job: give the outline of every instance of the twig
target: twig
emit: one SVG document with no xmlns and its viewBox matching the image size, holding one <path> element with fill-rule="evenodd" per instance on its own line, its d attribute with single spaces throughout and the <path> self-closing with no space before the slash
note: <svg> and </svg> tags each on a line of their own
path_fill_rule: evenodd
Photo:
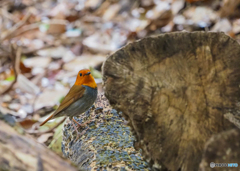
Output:
<svg viewBox="0 0 240 171">
<path fill-rule="evenodd" d="M 22 20 L 16 24 L 11 28 L 7 34 L 3 35 L 3 37 L 1 37 L 1 41 L 3 41 L 8 38 L 12 36 L 15 32 L 17 30 L 24 25 L 31 16 L 32 14 L 30 12 L 26 12 L 28 13 L 24 16 L 23 20 Z"/>
<path fill-rule="evenodd" d="M 22 51 L 21 47 L 18 47 L 17 49 L 15 63 L 14 68 L 15 68 L 14 72 L 16 73 L 15 77 L 16 76 L 15 78 L 17 79 L 17 77 L 20 72 L 20 63 Z"/>
<path fill-rule="evenodd" d="M 64 117 L 62 120 L 53 127 L 50 129 L 42 132 L 38 131 L 25 131 L 30 134 L 35 134 L 40 135 L 51 132 L 65 121 L 67 117 Z"/>
<path fill-rule="evenodd" d="M 2 8 L 1 10 L 1 14 L 8 19 L 15 22 L 15 20 L 13 14 L 9 13 L 6 8 Z"/>
<path fill-rule="evenodd" d="M 40 22 L 36 23 L 34 23 L 27 25 L 23 26 L 19 31 L 14 34 L 14 37 L 16 37 L 22 34 L 31 30 L 38 29 L 40 24 L 42 23 Z"/>
<path fill-rule="evenodd" d="M 0 1 L 0 8 L 4 8 L 3 7 L 12 5 L 12 2 L 10 1 Z"/>
<path fill-rule="evenodd" d="M 13 86 L 17 81 L 18 74 L 20 73 L 20 67 L 19 69 L 20 64 L 21 50 L 20 46 L 19 48 L 18 46 L 17 51 L 15 55 L 15 49 L 12 44 L 11 49 L 11 54 L 12 62 L 14 73 L 15 78 L 14 80 L 9 87 L 2 91 L 0 95 L 2 95 L 8 92 Z"/>
</svg>

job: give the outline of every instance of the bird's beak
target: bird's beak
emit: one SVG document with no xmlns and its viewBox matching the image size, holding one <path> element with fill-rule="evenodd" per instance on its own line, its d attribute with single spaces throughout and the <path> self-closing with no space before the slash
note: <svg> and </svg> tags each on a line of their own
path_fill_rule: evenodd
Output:
<svg viewBox="0 0 240 171">
<path fill-rule="evenodd" d="M 90 75 L 91 73 L 92 72 L 88 72 L 84 75 Z"/>
</svg>

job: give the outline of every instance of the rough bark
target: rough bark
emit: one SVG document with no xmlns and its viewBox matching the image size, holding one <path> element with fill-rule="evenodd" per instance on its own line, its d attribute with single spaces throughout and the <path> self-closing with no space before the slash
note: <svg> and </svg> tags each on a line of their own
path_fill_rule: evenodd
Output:
<svg viewBox="0 0 240 171">
<path fill-rule="evenodd" d="M 8 121 L 13 125 L 11 126 L 4 121 L 0 119 L 0 171 L 53 171 L 60 170 L 77 171 L 77 169 L 71 166 L 70 162 L 65 161 L 46 147 L 38 143 L 31 137 L 25 134 L 22 129 L 18 126 L 14 124 L 14 120 L 12 120 L 10 116 L 5 115 L 3 118 Z"/>
<path fill-rule="evenodd" d="M 105 95 L 116 110 L 122 111 L 132 127 L 138 141 L 138 145 L 143 149 L 144 155 L 151 164 L 158 168 L 164 166 L 170 170 L 194 171 L 198 169 L 205 143 L 212 135 L 235 127 L 230 121 L 224 118 L 224 114 L 229 113 L 237 114 L 240 91 L 239 89 L 240 75 L 240 47 L 238 43 L 223 33 L 203 32 L 195 32 L 191 33 L 183 32 L 178 32 L 145 38 L 137 42 L 129 44 L 108 57 L 103 66 L 103 76 Z"/>
</svg>

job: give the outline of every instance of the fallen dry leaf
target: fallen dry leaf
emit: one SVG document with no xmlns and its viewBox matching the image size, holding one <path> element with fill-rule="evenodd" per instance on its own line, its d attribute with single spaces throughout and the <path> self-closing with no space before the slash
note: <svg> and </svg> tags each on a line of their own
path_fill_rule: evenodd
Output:
<svg viewBox="0 0 240 171">
<path fill-rule="evenodd" d="M 23 62 L 21 60 L 20 62 L 20 67 L 21 73 L 31 73 L 31 68 L 25 66 Z"/>
<path fill-rule="evenodd" d="M 225 32 L 227 33 L 231 31 L 232 30 L 232 26 L 229 20 L 225 18 L 226 19 L 218 20 L 218 21 L 213 27 L 211 30 L 211 31 L 218 32 Z"/>
<path fill-rule="evenodd" d="M 21 89 L 22 91 L 32 94 L 38 94 L 40 91 L 39 87 L 37 86 L 24 76 L 25 75 L 19 74 L 17 78 L 17 87 Z"/>
<path fill-rule="evenodd" d="M 25 120 L 19 122 L 19 123 L 24 129 L 28 129 L 32 128 L 33 124 L 34 124 L 39 121 L 29 119 L 25 119 Z"/>
<path fill-rule="evenodd" d="M 65 88 L 57 90 L 55 89 L 46 89 L 40 94 L 36 100 L 34 107 L 35 110 L 37 110 L 46 106 L 53 106 L 59 102 L 59 99 L 65 96 L 69 90 L 68 88 Z"/>
<path fill-rule="evenodd" d="M 12 110 L 17 111 L 21 108 L 21 105 L 18 103 L 10 103 L 8 106 L 8 108 Z"/>
<path fill-rule="evenodd" d="M 187 19 L 185 24 L 190 25 L 196 25 L 200 27 L 209 27 L 212 23 L 216 22 L 216 21 L 218 17 L 216 12 L 210 8 L 208 7 L 202 6 L 204 7 L 201 6 L 197 7 L 191 7 L 183 12 L 183 16 Z"/>
<path fill-rule="evenodd" d="M 120 4 L 116 3 L 117 4 L 114 4 L 107 8 L 103 15 L 103 17 L 102 17 L 104 21 L 109 21 L 114 18 L 121 8 Z"/>
<path fill-rule="evenodd" d="M 50 57 L 46 57 L 38 56 L 36 57 L 28 58 L 23 61 L 23 62 L 27 67 L 34 68 L 34 67 L 47 68 L 50 62 L 51 62 L 51 58 Z"/>
<path fill-rule="evenodd" d="M 47 48 L 49 49 L 39 50 L 37 53 L 38 55 L 46 57 L 46 56 L 51 57 L 55 59 L 61 58 L 65 58 L 64 61 L 68 61 L 73 59 L 74 57 L 75 59 L 75 55 L 68 49 L 62 46 L 57 46 L 59 47 Z"/>
<path fill-rule="evenodd" d="M 42 134 L 41 136 L 37 138 L 37 141 L 40 143 L 45 143 L 49 138 L 53 136 L 53 133 L 45 133 L 47 134 Z"/>
<path fill-rule="evenodd" d="M 199 2 L 207 1 L 209 0 L 185 0 L 190 3 Z"/>
<path fill-rule="evenodd" d="M 87 55 L 83 55 L 80 57 L 76 58 L 73 60 L 69 62 L 64 64 L 63 66 L 63 70 L 64 69 L 68 71 L 79 71 L 81 69 L 97 66 L 97 65 L 102 63 L 106 58 L 103 56 L 97 55 L 93 56 Z"/>
<path fill-rule="evenodd" d="M 106 34 L 107 33 L 100 33 L 98 32 L 88 37 L 83 40 L 83 45 L 87 46 L 90 49 L 96 52 L 106 53 L 110 53 L 116 50 L 124 44 L 126 43 L 128 32 L 127 32 L 124 30 L 121 31 L 117 30 L 111 30 L 110 33 Z"/>
<path fill-rule="evenodd" d="M 220 17 L 224 18 L 225 17 L 239 17 L 240 15 L 239 7 L 240 3 L 240 0 L 225 0 L 223 1 L 222 2 L 221 7 L 219 11 L 219 13 Z"/>
<path fill-rule="evenodd" d="M 172 2 L 171 9 L 174 16 L 177 14 L 178 14 L 178 13 L 184 6 L 184 0 L 176 0 Z"/>
<path fill-rule="evenodd" d="M 237 19 L 233 21 L 233 26 L 232 31 L 236 34 L 240 33 L 240 19 Z"/>
<path fill-rule="evenodd" d="M 12 98 L 9 94 L 5 94 L 5 95 L 0 98 L 2 98 L 2 102 L 7 102 L 5 103 L 11 102 Z"/>
<path fill-rule="evenodd" d="M 65 32 L 66 30 L 66 25 L 64 24 L 58 23 L 60 24 L 50 24 L 48 29 L 47 32 L 49 34 L 60 34 Z"/>
<path fill-rule="evenodd" d="M 84 6 L 85 4 L 85 8 L 89 8 L 93 10 L 94 10 L 100 6 L 103 0 L 87 0 L 86 2 L 85 0 Z"/>
</svg>

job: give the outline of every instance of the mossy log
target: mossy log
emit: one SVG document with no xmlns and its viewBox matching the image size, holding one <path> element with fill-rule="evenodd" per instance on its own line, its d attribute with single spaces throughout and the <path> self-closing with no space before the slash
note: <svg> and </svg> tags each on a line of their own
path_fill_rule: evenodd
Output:
<svg viewBox="0 0 240 171">
<path fill-rule="evenodd" d="M 144 171 L 150 170 L 148 163 L 143 160 L 140 152 L 134 149 L 134 138 L 130 130 L 130 127 L 126 125 L 126 121 L 121 117 L 121 113 L 118 113 L 114 108 L 113 110 L 108 101 L 104 95 L 98 95 L 97 99 L 93 106 L 86 112 L 75 118 L 79 123 L 86 123 L 86 127 L 81 127 L 77 130 L 83 135 L 78 139 L 76 139 L 76 132 L 75 132 L 72 124 L 69 120 L 64 126 L 63 131 L 63 136 L 62 149 L 64 156 L 68 158 L 80 168 L 84 170 L 98 170 L 96 171 L 105 170 L 119 170 L 123 171 L 128 170 L 140 170 Z"/>
<path fill-rule="evenodd" d="M 240 91 L 239 87 L 240 81 L 240 46 L 236 41 L 223 33 L 203 32 L 179 32 L 166 34 L 145 38 L 139 41 L 129 44 L 108 57 L 103 66 L 103 77 L 105 94 L 112 106 L 123 114 L 128 121 L 133 130 L 138 142 L 137 145 L 143 149 L 144 155 L 151 165 L 158 168 L 166 167 L 168 170 L 175 171 L 179 170 L 184 171 L 194 171 L 198 170 L 201 160 L 204 146 L 207 140 L 213 135 L 229 129 L 235 128 L 237 122 L 233 123 L 223 116 L 230 113 L 232 117 L 239 118 L 239 112 Z"/>
<path fill-rule="evenodd" d="M 49 149 L 45 147 L 37 142 L 30 136 L 25 134 L 21 127 L 14 123 L 14 120 L 8 115 L 3 115 L 2 116 L 0 112 L 0 118 L 4 119 L 12 124 L 12 126 L 0 119 L 0 171 L 54 171 L 58 170 L 77 171 L 76 167 L 71 166 L 70 162 L 64 160 Z"/>
</svg>

